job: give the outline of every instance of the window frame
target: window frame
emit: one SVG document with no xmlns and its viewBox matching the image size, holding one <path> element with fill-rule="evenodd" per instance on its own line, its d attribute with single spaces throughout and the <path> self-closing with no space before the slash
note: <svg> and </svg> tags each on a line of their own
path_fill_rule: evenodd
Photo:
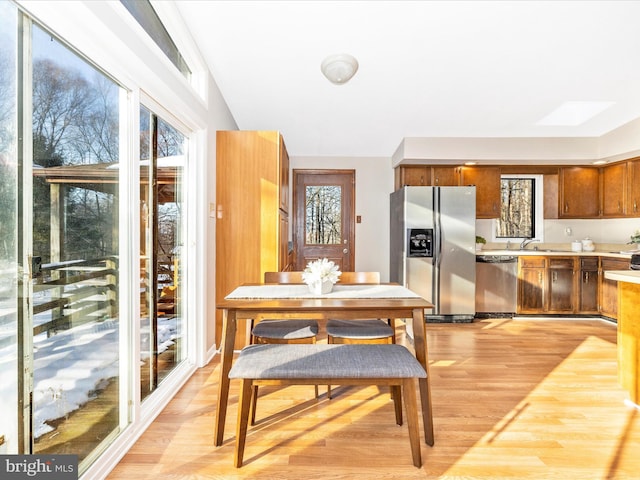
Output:
<svg viewBox="0 0 640 480">
<path fill-rule="evenodd" d="M 500 180 L 505 179 L 534 179 L 534 203 L 533 207 L 534 211 L 533 219 L 534 223 L 534 234 L 532 238 L 536 239 L 543 243 L 544 239 L 544 188 L 543 175 L 537 174 L 500 174 Z M 491 242 L 521 242 L 529 237 L 498 237 L 496 234 L 498 226 L 498 219 L 492 219 Z"/>
</svg>

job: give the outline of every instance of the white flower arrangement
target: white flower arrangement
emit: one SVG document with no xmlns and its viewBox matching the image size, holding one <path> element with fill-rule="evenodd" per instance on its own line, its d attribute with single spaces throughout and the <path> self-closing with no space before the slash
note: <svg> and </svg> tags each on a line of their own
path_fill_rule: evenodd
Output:
<svg viewBox="0 0 640 480">
<path fill-rule="evenodd" d="M 333 285 L 337 282 L 341 273 L 338 267 L 333 261 L 330 261 L 326 258 L 322 258 L 308 263 L 302 274 L 302 279 L 310 288 L 315 293 L 328 293 Z"/>
<path fill-rule="evenodd" d="M 640 243 L 640 229 L 635 230 L 630 237 L 630 242 L 628 243 Z"/>
</svg>

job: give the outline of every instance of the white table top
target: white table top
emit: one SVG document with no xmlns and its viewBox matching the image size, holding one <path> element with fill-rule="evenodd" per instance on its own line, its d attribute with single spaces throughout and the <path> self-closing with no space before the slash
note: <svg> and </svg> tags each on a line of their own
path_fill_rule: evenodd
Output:
<svg viewBox="0 0 640 480">
<path fill-rule="evenodd" d="M 332 292 L 325 294 L 315 294 L 310 291 L 308 285 L 296 284 L 267 284 L 263 285 L 246 285 L 238 287 L 224 298 L 229 300 L 236 299 L 282 299 L 293 298 L 297 299 L 312 298 L 340 299 L 347 298 L 355 298 L 359 299 L 368 298 L 421 298 L 418 294 L 400 285 L 377 284 L 373 285 L 368 284 L 358 285 L 334 285 Z"/>
</svg>

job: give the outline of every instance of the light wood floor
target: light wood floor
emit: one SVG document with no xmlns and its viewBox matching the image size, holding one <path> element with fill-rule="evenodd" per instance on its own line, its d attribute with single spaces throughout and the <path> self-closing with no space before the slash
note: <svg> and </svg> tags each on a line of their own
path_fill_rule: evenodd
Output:
<svg viewBox="0 0 640 480">
<path fill-rule="evenodd" d="M 197 372 L 113 471 L 108 479 L 228 479 L 251 478 L 292 480 L 307 479 L 568 479 L 640 479 L 640 412 L 624 403 L 627 396 L 616 379 L 616 326 L 597 320 L 484 320 L 469 324 L 428 324 L 432 395 L 434 407 L 435 447 L 429 447 L 422 441 L 423 468 L 412 467 L 407 428 L 396 425 L 389 393 L 376 388 L 334 387 L 335 398 L 328 400 L 322 387 L 319 400 L 313 398 L 313 387 L 300 386 L 278 390 L 262 387 L 257 413 L 258 423 L 249 430 L 242 469 L 232 467 L 238 385 L 233 381 L 224 444 L 214 448 L 212 438 L 218 371 L 217 361 Z"/>
</svg>

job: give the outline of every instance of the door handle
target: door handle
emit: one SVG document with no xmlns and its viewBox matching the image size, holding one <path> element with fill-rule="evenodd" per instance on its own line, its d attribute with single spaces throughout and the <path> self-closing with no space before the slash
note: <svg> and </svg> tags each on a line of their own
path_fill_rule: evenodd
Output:
<svg viewBox="0 0 640 480">
<path fill-rule="evenodd" d="M 348 249 L 346 247 L 344 250 L 343 248 L 343 253 L 346 254 L 348 253 Z"/>
</svg>

